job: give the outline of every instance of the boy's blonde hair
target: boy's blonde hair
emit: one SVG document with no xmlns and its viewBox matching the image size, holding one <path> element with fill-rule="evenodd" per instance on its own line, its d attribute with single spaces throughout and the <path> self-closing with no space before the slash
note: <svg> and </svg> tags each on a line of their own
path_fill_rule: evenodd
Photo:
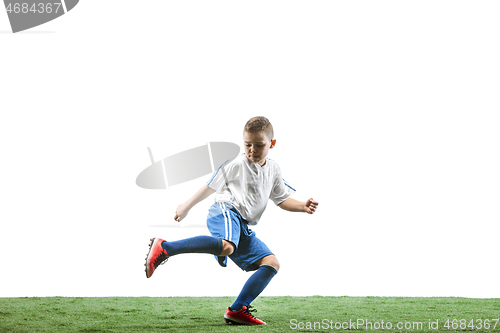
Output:
<svg viewBox="0 0 500 333">
<path fill-rule="evenodd" d="M 270 140 L 274 140 L 274 134 L 273 127 L 269 120 L 266 117 L 260 116 L 256 117 L 249 119 L 244 128 L 244 132 L 257 133 L 263 131 L 264 131 L 266 135 Z"/>
</svg>

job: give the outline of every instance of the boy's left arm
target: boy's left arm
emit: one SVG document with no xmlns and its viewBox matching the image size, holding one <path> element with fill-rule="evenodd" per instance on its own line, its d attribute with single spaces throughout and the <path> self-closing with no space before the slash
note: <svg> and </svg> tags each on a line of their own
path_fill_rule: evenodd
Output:
<svg viewBox="0 0 500 333">
<path fill-rule="evenodd" d="M 319 203 L 311 198 L 304 202 L 299 201 L 292 198 L 288 198 L 279 204 L 278 206 L 283 209 L 288 211 L 295 212 L 305 212 L 309 214 L 313 214 L 316 210 Z"/>
</svg>

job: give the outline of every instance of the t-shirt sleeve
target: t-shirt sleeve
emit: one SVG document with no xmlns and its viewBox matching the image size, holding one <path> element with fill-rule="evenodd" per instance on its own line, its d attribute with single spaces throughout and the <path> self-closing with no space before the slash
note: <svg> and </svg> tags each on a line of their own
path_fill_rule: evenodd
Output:
<svg viewBox="0 0 500 333">
<path fill-rule="evenodd" d="M 225 184 L 229 183 L 229 182 L 234 176 L 235 171 L 234 163 L 229 163 L 232 161 L 228 161 L 222 165 L 215 171 L 210 179 L 207 183 L 209 187 L 217 191 Z"/>
<path fill-rule="evenodd" d="M 274 186 L 270 196 L 270 199 L 275 203 L 273 204 L 278 205 L 290 197 L 295 191 L 295 189 L 288 184 L 283 178 L 280 170 L 278 169 L 275 182 L 274 181 Z"/>
</svg>

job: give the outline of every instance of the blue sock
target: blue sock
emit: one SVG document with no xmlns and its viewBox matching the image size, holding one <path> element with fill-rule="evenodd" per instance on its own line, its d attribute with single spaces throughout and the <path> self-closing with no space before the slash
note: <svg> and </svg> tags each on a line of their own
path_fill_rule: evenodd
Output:
<svg viewBox="0 0 500 333">
<path fill-rule="evenodd" d="M 162 244 L 163 249 L 166 250 L 169 256 L 173 256 L 178 254 L 187 253 L 204 253 L 216 255 L 220 255 L 222 248 L 222 240 L 211 236 L 198 236 L 190 238 L 171 242 L 164 241 Z"/>
<path fill-rule="evenodd" d="M 237 311 L 241 310 L 243 306 L 249 306 L 252 301 L 262 292 L 272 279 L 277 273 L 274 267 L 266 265 L 263 265 L 248 279 L 239 295 L 234 303 L 230 307 L 231 311 Z"/>
</svg>

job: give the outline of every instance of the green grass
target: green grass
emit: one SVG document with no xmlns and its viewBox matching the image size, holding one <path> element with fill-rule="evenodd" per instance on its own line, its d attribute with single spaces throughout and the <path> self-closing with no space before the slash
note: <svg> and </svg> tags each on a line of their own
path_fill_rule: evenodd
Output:
<svg viewBox="0 0 500 333">
<path fill-rule="evenodd" d="M 267 322 L 267 326 L 255 327 L 236 326 L 224 324 L 223 314 L 228 305 L 232 303 L 234 297 L 178 297 L 156 298 L 145 297 L 77 298 L 56 297 L 40 298 L 0 298 L 0 332 L 294 332 L 443 332 L 500 332 L 500 323 L 493 329 L 495 322 L 500 316 L 500 299 L 438 298 L 368 297 L 315 297 L 259 297 L 253 304 L 258 310 L 257 317 Z M 366 321 L 363 325 L 349 329 L 335 329 L 335 323 L 357 323 L 358 319 Z M 465 329 L 453 328 L 453 319 L 466 319 Z M 479 328 L 479 318 L 483 321 L 489 319 L 490 329 Z M 429 329 L 429 321 L 434 322 L 439 319 L 439 329 Z M 413 326 L 400 330 L 395 326 L 399 323 Z M 390 330 L 385 327 L 389 321 L 394 326 Z M 385 329 L 378 328 L 383 319 Z M 366 322 L 371 322 L 372 329 L 366 327 Z M 449 318 L 449 329 L 444 326 Z M 469 327 L 472 319 L 474 327 Z"/>
</svg>

